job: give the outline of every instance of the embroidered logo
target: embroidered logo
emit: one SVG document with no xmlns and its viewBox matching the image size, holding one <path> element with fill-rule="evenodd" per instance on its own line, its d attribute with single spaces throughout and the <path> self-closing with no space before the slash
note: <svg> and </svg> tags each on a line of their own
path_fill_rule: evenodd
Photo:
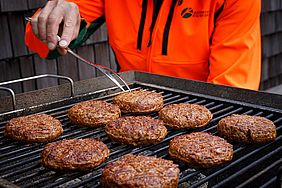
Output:
<svg viewBox="0 0 282 188">
<path fill-rule="evenodd" d="M 197 11 L 192 9 L 194 8 L 184 8 L 181 13 L 182 18 L 187 18 L 194 17 L 198 18 L 203 17 L 208 17 L 209 15 L 209 10 L 201 10 Z"/>
<path fill-rule="evenodd" d="M 193 10 L 192 8 L 184 8 L 181 13 L 181 16 L 184 18 L 188 18 L 192 16 L 194 11 Z"/>
</svg>

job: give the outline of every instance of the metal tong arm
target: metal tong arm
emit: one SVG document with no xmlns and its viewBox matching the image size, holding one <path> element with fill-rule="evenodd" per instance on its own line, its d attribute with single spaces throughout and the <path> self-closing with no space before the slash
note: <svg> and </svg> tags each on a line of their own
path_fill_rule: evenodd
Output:
<svg viewBox="0 0 282 188">
<path fill-rule="evenodd" d="M 130 92 L 131 90 L 127 83 L 123 80 L 121 76 L 119 76 L 116 72 L 109 68 L 105 67 L 101 65 L 96 64 L 82 57 L 74 52 L 69 48 L 66 48 L 69 53 L 83 62 L 89 65 L 93 66 L 103 73 L 105 75 L 113 82 L 123 91 L 125 91 L 118 81 L 113 77 L 112 73 L 123 83 Z M 28 22 L 32 21 L 32 19 L 31 17 L 25 17 L 25 20 L 30 21 Z M 58 41 L 60 41 L 60 38 L 57 34 Z M 112 72 L 110 73 L 107 72 L 107 71 Z"/>
<path fill-rule="evenodd" d="M 126 82 L 114 71 L 113 70 L 98 64 L 93 63 L 77 54 L 71 50 L 72 49 L 67 48 L 67 51 L 74 56 L 83 62 L 89 65 L 93 66 L 103 73 L 105 75 L 113 82 L 123 91 L 125 91 L 118 81 L 114 78 L 112 74 L 105 72 L 108 71 L 114 74 L 118 79 L 122 81 L 122 82 L 130 92 L 131 90 Z"/>
</svg>

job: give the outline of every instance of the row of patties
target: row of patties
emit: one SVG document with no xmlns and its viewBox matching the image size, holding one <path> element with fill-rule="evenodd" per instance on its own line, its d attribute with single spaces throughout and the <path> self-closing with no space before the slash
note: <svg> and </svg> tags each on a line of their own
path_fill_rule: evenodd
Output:
<svg viewBox="0 0 282 188">
<path fill-rule="evenodd" d="M 139 90 L 131 92 L 126 92 L 114 97 L 113 104 L 102 101 L 87 101 L 76 104 L 68 111 L 68 116 L 72 123 L 82 126 L 96 127 L 105 126 L 105 130 L 109 138 L 115 141 L 123 144 L 137 146 L 151 144 L 156 144 L 164 139 L 168 132 L 166 127 L 174 129 L 191 129 L 206 126 L 212 119 L 212 113 L 204 106 L 193 104 L 183 103 L 164 106 L 163 98 L 161 94 L 154 92 L 143 90 Z M 150 157 L 127 155 L 115 162 L 108 164 L 105 168 L 102 175 L 102 182 L 105 187 L 130 187 L 134 185 L 138 187 L 154 187 L 159 184 L 162 187 L 177 187 L 179 172 L 178 167 L 172 161 Z M 87 170 L 92 169 L 106 161 L 110 154 L 110 151 L 105 144 L 98 140 L 88 138 L 86 139 L 66 139 L 47 144 L 44 149 L 41 156 L 43 165 L 48 168 L 55 170 Z M 232 145 L 222 138 L 205 132 L 195 132 L 190 134 L 186 134 L 173 138 L 170 142 L 168 151 L 171 157 L 177 161 L 181 161 L 192 167 L 201 167 L 206 168 L 222 164 L 233 159 L 233 149 Z M 220 120 L 217 127 L 219 135 L 231 141 L 236 141 L 248 143 L 265 143 L 276 139 L 276 126 L 269 120 L 262 117 L 243 115 L 232 115 Z M 46 114 L 33 115 L 15 118 L 9 121 L 5 129 L 5 134 L 10 137 L 19 141 L 36 142 L 44 142 L 52 140 L 61 135 L 63 132 L 62 126 L 58 120 Z M 159 119 L 155 119 L 141 114 L 159 111 Z M 121 117 L 121 113 L 129 113 L 131 114 Z M 136 113 L 139 116 L 131 116 Z M 167 174 L 171 174 L 168 178 Z"/>
</svg>

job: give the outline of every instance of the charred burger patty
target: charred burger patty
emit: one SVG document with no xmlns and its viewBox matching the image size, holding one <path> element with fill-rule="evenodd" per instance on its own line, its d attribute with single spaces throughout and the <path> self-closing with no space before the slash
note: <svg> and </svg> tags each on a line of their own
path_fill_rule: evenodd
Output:
<svg viewBox="0 0 282 188">
<path fill-rule="evenodd" d="M 212 118 L 212 113 L 204 106 L 198 105 L 196 104 L 180 103 L 178 104 L 172 104 L 164 107 L 159 113 L 159 118 L 163 120 L 165 124 L 166 125 L 170 127 L 175 129 L 190 128 L 195 128 L 202 127 L 208 124 Z"/>
<path fill-rule="evenodd" d="M 121 112 L 118 106 L 104 101 L 98 101 L 100 100 L 96 101 L 87 101 L 81 102 L 75 105 L 71 108 L 70 108 L 68 112 L 68 116 L 73 124 L 82 125 L 93 127 L 96 127 L 104 125 L 109 123 L 114 120 L 115 120 L 120 117 Z"/>
<path fill-rule="evenodd" d="M 62 123 L 61 125 L 60 121 L 47 114 L 36 114 L 34 115 L 24 116 L 11 119 L 6 125 L 5 130 L 5 135 L 11 138 L 19 141 L 32 142 L 44 142 L 52 140 L 56 138 L 62 134 L 63 132 Z"/>
<path fill-rule="evenodd" d="M 196 133 L 187 134 L 175 137 L 170 143 L 169 148 L 169 153 L 171 157 L 192 166 L 197 167 L 201 167 L 206 168 L 214 166 L 219 165 L 228 161 L 232 160 L 233 154 L 233 146 L 223 139 L 217 136 L 214 136 L 209 133 L 203 132 L 194 132 Z"/>
<path fill-rule="evenodd" d="M 105 127 L 105 130 L 107 134 L 112 140 L 125 144 L 137 146 L 138 145 L 152 144 L 157 143 L 164 139 L 167 134 L 167 130 L 162 121 L 160 120 L 145 116 L 126 116 L 128 117 L 123 117 L 116 120 L 112 122 Z"/>
<path fill-rule="evenodd" d="M 41 158 L 43 166 L 50 169 L 57 170 L 78 170 L 80 171 L 92 169 L 100 164 L 105 161 L 108 157 L 110 152 L 106 145 L 102 142 L 94 139 L 87 138 L 85 139 L 66 139 L 59 141 L 47 144 L 44 148 L 41 154 Z"/>
<path fill-rule="evenodd" d="M 220 120 L 217 127 L 218 133 L 227 139 L 240 142 L 251 143 L 263 143 L 273 141 L 276 139 L 276 127 L 273 123 L 273 122 L 263 117 L 255 116 L 234 114 L 232 115 L 224 118 Z"/>
<path fill-rule="evenodd" d="M 135 113 L 146 113 L 158 111 L 163 107 L 164 101 L 163 103 L 163 98 L 161 94 L 155 92 L 143 90 L 137 90 L 135 91 L 129 92 L 125 92 L 113 98 L 113 102 L 118 105 L 123 113 L 130 113 L 128 112 Z"/>
<path fill-rule="evenodd" d="M 120 187 L 132 187 L 145 188 L 149 187 L 170 188 L 176 188 L 178 184 L 179 175 L 180 169 L 179 171 L 178 166 L 171 161 L 153 157 L 145 156 L 138 156 L 129 154 L 122 157 L 118 160 L 107 165 L 103 171 L 101 180 L 102 184 L 105 188 Z"/>
</svg>

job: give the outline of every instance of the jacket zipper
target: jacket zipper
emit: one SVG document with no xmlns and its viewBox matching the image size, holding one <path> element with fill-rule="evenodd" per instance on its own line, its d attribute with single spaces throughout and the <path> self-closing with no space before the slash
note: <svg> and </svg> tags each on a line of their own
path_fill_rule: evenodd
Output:
<svg viewBox="0 0 282 188">
<path fill-rule="evenodd" d="M 142 44 L 142 40 L 144 28 L 146 17 L 147 10 L 147 6 L 148 0 L 143 0 L 142 5 L 142 10 L 140 22 L 139 27 L 138 33 L 137 44 L 137 49 L 141 50 Z"/>
<path fill-rule="evenodd" d="M 155 38 L 156 40 L 156 35 L 159 33 L 153 31 L 155 30 L 157 31 L 161 21 L 164 16 L 163 15 L 165 12 L 163 7 L 167 6 L 165 4 L 165 3 L 169 3 L 164 0 L 162 3 L 163 3 L 159 10 L 157 18 L 155 22 L 154 28 L 152 32 L 151 41 L 151 45 L 148 49 L 147 56 L 147 71 L 152 71 L 152 51 L 155 46 L 153 45 Z"/>
<path fill-rule="evenodd" d="M 170 10 L 169 13 L 165 27 L 163 35 L 162 50 L 162 55 L 167 55 L 168 40 L 169 36 L 170 29 L 172 20 L 173 18 L 175 6 L 178 0 L 173 0 L 171 4 Z"/>
<path fill-rule="evenodd" d="M 147 47 L 149 47 L 151 45 L 152 41 L 152 33 L 153 33 L 157 18 L 163 2 L 162 0 L 161 3 L 157 1 L 159 0 L 153 0 L 154 5 L 152 19 L 150 27 L 150 32 L 149 41 L 148 39 Z"/>
</svg>

